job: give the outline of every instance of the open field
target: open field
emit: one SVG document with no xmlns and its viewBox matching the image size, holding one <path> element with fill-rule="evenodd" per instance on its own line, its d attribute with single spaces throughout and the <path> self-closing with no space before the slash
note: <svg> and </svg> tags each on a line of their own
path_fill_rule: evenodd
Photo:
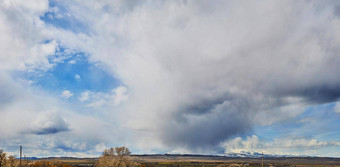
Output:
<svg viewBox="0 0 340 167">
<path fill-rule="evenodd" d="M 179 167 L 183 166 L 188 167 L 195 167 L 230 166 L 240 166 L 257 167 L 261 166 L 261 158 L 230 158 L 222 156 L 214 156 L 192 155 L 132 155 L 131 158 L 134 161 L 139 162 L 142 166 L 147 167 L 170 167 L 175 166 Z M 301 167 L 340 167 L 340 158 L 332 158 L 310 157 L 291 157 L 287 158 L 264 158 L 264 166 L 267 167 L 271 166 L 284 167 L 292 166 Z M 47 158 L 40 160 L 58 161 L 64 164 L 72 166 L 93 166 L 98 159 L 94 158 Z"/>
</svg>

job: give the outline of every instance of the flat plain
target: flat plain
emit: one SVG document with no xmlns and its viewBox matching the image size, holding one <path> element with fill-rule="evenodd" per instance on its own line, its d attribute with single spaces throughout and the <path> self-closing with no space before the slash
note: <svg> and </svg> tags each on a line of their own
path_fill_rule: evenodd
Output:
<svg viewBox="0 0 340 167">
<path fill-rule="evenodd" d="M 218 167 L 237 166 L 258 167 L 262 167 L 262 158 L 234 158 L 222 156 L 198 155 L 182 155 L 160 154 L 154 155 L 130 155 L 131 160 L 138 162 L 144 167 L 197 167 L 205 167 L 220 166 Z M 273 157 L 271 158 L 267 157 L 263 159 L 264 167 L 340 167 L 340 158 L 318 157 Z M 70 158 L 66 157 L 60 158 L 56 158 L 44 158 L 39 160 L 57 161 L 61 162 L 61 163 L 76 167 L 77 166 L 94 166 L 98 159 L 96 158 Z"/>
</svg>

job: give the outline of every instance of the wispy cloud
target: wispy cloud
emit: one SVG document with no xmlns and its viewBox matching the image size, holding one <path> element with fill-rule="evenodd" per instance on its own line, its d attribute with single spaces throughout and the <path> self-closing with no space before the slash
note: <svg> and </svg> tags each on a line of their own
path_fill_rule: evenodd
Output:
<svg viewBox="0 0 340 167">
<path fill-rule="evenodd" d="M 111 90 L 111 91 L 106 93 L 102 92 L 92 92 L 87 90 L 81 93 L 79 100 L 82 102 L 86 102 L 86 106 L 91 107 L 101 107 L 105 105 L 113 106 L 117 106 L 119 105 L 128 99 L 129 95 L 127 91 L 127 88 L 123 86 L 120 86 L 116 88 Z"/>
<path fill-rule="evenodd" d="M 67 90 L 65 90 L 61 93 L 61 97 L 68 99 L 69 98 L 73 96 L 74 95 L 71 91 Z"/>
<path fill-rule="evenodd" d="M 69 63 L 72 64 L 76 64 L 76 61 L 74 60 L 70 60 Z"/>
<path fill-rule="evenodd" d="M 82 92 L 79 98 L 80 101 L 83 102 L 89 100 L 90 99 L 89 95 L 90 96 L 91 93 L 92 95 L 92 92 L 87 90 L 87 91 Z"/>
<path fill-rule="evenodd" d="M 75 74 L 74 78 L 77 80 L 80 80 L 81 78 L 79 74 Z"/>
</svg>

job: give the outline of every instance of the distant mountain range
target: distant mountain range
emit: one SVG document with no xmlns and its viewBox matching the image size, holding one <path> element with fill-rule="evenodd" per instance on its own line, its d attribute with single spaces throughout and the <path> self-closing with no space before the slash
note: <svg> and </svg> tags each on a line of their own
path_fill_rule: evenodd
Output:
<svg viewBox="0 0 340 167">
<path fill-rule="evenodd" d="M 31 160 L 37 160 L 41 158 L 33 157 L 26 157 L 26 159 Z M 23 160 L 25 160 L 25 157 L 22 157 Z"/>
<path fill-rule="evenodd" d="M 211 155 L 191 154 L 167 154 L 169 153 L 161 154 L 134 154 L 131 156 L 146 157 L 193 157 L 220 158 L 261 158 L 262 156 L 262 153 L 256 152 L 246 151 L 242 151 L 238 153 L 228 153 L 217 155 Z M 264 157 L 267 158 L 272 158 L 291 157 L 316 157 L 314 156 L 299 155 L 285 154 L 263 154 Z M 27 157 L 28 160 L 48 159 L 55 159 L 53 158 L 62 159 L 97 159 L 95 158 L 87 158 L 67 157 L 46 157 L 42 158 L 32 157 Z"/>
<path fill-rule="evenodd" d="M 225 156 L 227 157 L 248 158 L 260 158 L 262 157 L 262 153 L 256 152 L 244 151 L 239 152 L 241 153 L 226 153 Z M 284 154 L 263 154 L 264 157 L 310 157 L 312 156 L 300 155 Z"/>
</svg>

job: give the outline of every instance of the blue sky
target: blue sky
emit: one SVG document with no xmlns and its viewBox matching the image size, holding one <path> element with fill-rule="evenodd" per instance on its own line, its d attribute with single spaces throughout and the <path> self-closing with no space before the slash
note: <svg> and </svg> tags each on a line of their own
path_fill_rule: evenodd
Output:
<svg viewBox="0 0 340 167">
<path fill-rule="evenodd" d="M 166 1 L 162 2 L 116 1 L 54 1 L 42 0 L 32 2 L 17 0 L 0 2 L 0 52 L 0 109 L 0 148 L 11 154 L 17 155 L 19 145 L 23 145 L 25 154 L 29 156 L 68 156 L 91 157 L 100 155 L 105 148 L 125 145 L 135 153 L 175 153 L 220 154 L 247 151 L 283 154 L 340 157 L 340 78 L 339 33 L 340 20 L 339 3 L 334 1 L 321 2 L 269 1 L 217 1 L 210 3 L 203 1 Z"/>
<path fill-rule="evenodd" d="M 50 91 L 57 94 L 64 90 L 72 90 L 72 92 L 79 93 L 86 90 L 93 91 L 108 91 L 120 85 L 121 84 L 119 80 L 115 78 L 102 68 L 106 68 L 100 63 L 95 63 L 97 62 L 90 63 L 84 53 L 74 53 L 68 54 L 63 51 L 59 51 L 58 55 L 64 56 L 61 61 L 52 62 L 56 60 L 51 59 L 50 62 L 54 63 L 54 66 L 50 69 L 46 71 L 31 71 L 25 72 L 19 71 L 18 77 L 22 79 L 28 80 L 32 81 L 32 86 L 38 87 L 42 89 Z"/>
</svg>

